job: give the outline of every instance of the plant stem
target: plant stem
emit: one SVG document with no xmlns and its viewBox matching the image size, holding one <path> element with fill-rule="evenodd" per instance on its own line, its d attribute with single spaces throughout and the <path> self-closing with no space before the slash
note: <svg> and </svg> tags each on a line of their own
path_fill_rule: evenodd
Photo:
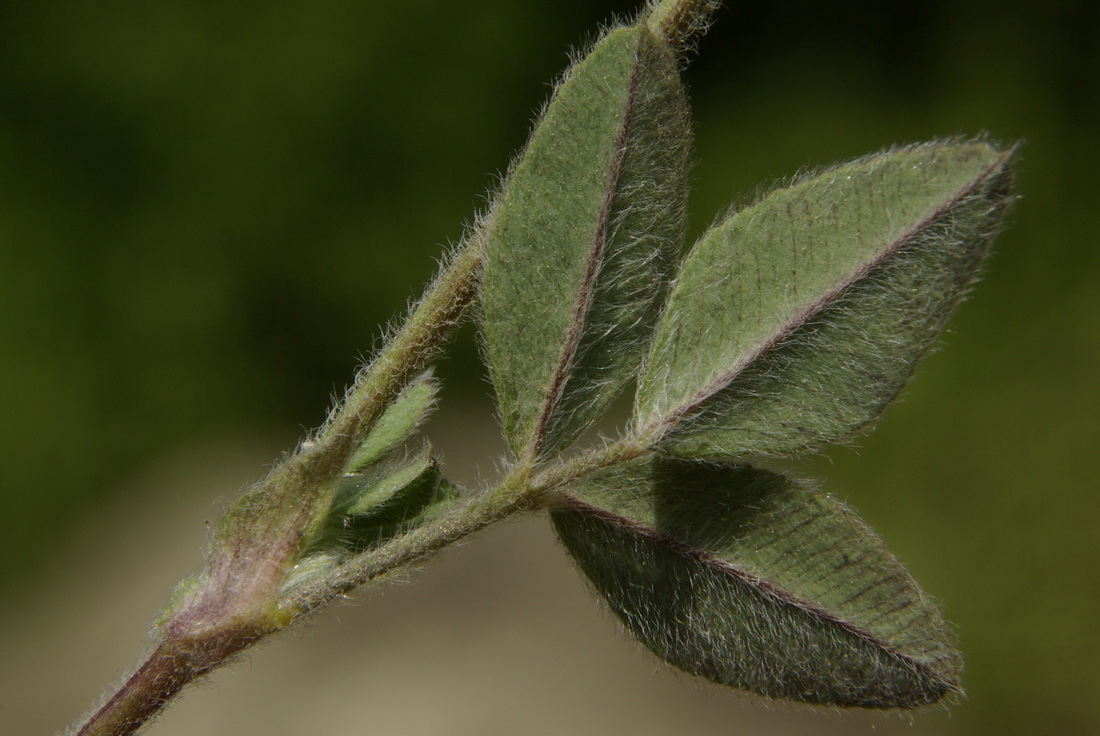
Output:
<svg viewBox="0 0 1100 736">
<path fill-rule="evenodd" d="M 673 46 L 681 48 L 688 44 L 691 38 L 705 30 L 711 15 L 721 5 L 721 0 L 651 0 L 649 12 L 645 20 L 652 31 Z"/>
<path fill-rule="evenodd" d="M 200 642 L 161 642 L 131 676 L 97 709 L 87 717 L 81 725 L 71 732 L 75 736 L 129 736 L 142 728 L 186 685 L 261 638 L 263 633 L 250 631 L 246 628 L 239 628 Z"/>
<path fill-rule="evenodd" d="M 340 473 L 351 454 L 363 439 L 375 421 L 404 387 L 434 358 L 476 293 L 485 247 L 493 216 L 491 211 L 428 288 L 424 295 L 411 311 L 405 322 L 375 359 L 361 371 L 342 404 L 319 431 L 314 443 L 330 454 Z"/>
<path fill-rule="evenodd" d="M 338 478 L 350 457 L 391 402 L 434 357 L 475 295 L 493 215 L 491 211 L 433 282 L 380 353 L 359 374 L 342 403 L 315 435 L 236 506 L 225 535 L 212 550 L 211 563 L 224 574 L 206 574 L 205 584 L 190 597 L 191 606 L 171 610 L 159 630 L 161 640 L 135 672 L 72 732 L 76 736 L 125 736 L 137 732 L 191 682 L 258 641 L 350 590 L 381 578 L 511 514 L 543 504 L 558 488 L 596 468 L 639 455 L 642 446 L 624 441 L 536 473 L 531 465 L 516 466 L 495 488 L 380 546 L 341 564 L 296 591 L 280 591 L 296 555 L 311 526 L 326 513 Z M 652 3 L 647 21 L 655 32 L 677 47 L 703 28 L 716 0 L 662 0 Z M 209 617 L 190 619 L 192 609 Z M 254 582 L 251 587 L 238 585 L 244 577 Z M 247 601 L 233 595 L 248 589 Z"/>
<path fill-rule="evenodd" d="M 267 590 L 256 590 L 250 601 L 228 601 L 198 633 L 174 631 L 172 615 L 160 630 L 161 641 L 138 669 L 106 701 L 69 732 L 77 736 L 125 736 L 136 732 L 168 704 L 183 687 L 257 641 L 284 627 L 290 621 L 273 618 L 263 599 L 264 593 L 274 602 L 286 572 L 281 563 L 298 544 L 313 516 L 327 509 L 326 487 L 342 472 L 348 458 L 391 401 L 423 369 L 445 341 L 475 294 L 491 217 L 491 212 L 428 288 L 403 325 L 371 364 L 362 370 L 342 406 L 336 410 L 314 440 L 303 444 L 296 455 L 278 466 L 261 486 L 237 504 L 245 509 L 252 500 L 257 508 L 268 505 L 264 515 L 244 514 L 246 523 L 233 527 L 239 537 L 212 551 L 212 562 L 230 562 L 237 575 L 253 579 L 254 569 L 272 570 Z M 204 577 L 207 587 L 196 592 L 192 599 L 224 599 L 212 586 L 228 582 L 210 574 Z M 278 532 L 281 538 L 273 539 L 269 532 Z M 187 623 L 185 614 L 175 619 Z"/>
<path fill-rule="evenodd" d="M 528 470 L 515 468 L 499 485 L 484 493 L 372 550 L 363 553 L 344 563 L 318 581 L 304 586 L 283 602 L 289 614 L 295 618 L 306 615 L 328 602 L 370 582 L 374 582 L 516 512 L 532 508 L 536 505 L 528 481 Z"/>
<path fill-rule="evenodd" d="M 529 465 L 514 468 L 497 486 L 448 513 L 359 556 L 283 600 L 286 623 L 314 611 L 327 602 L 369 582 L 375 582 L 511 514 L 539 506 L 563 486 L 598 469 L 638 457 L 646 451 L 643 445 L 626 439 L 585 454 L 569 462 L 553 465 L 536 474 Z M 201 638 L 173 639 L 170 632 L 126 682 L 73 732 L 73 736 L 126 736 L 137 732 L 186 685 L 277 630 L 238 625 L 221 629 Z"/>
<path fill-rule="evenodd" d="M 288 603 L 293 609 L 292 615 L 298 617 L 317 609 L 332 599 L 371 582 L 376 581 L 516 512 L 534 509 L 547 503 L 558 489 L 599 469 L 636 458 L 646 452 L 646 446 L 631 439 L 625 439 L 584 454 L 574 460 L 549 466 L 541 472 L 534 474 L 530 466 L 517 466 L 494 488 L 470 500 L 457 508 L 349 561 L 320 581 L 301 588 Z"/>
<path fill-rule="evenodd" d="M 185 681 L 179 674 L 187 670 L 185 658 L 178 653 L 173 652 L 162 643 L 152 652 L 147 660 L 127 679 L 123 685 L 73 732 L 77 736 L 122 736 L 133 733 L 145 723 L 169 700 L 181 689 Z"/>
</svg>

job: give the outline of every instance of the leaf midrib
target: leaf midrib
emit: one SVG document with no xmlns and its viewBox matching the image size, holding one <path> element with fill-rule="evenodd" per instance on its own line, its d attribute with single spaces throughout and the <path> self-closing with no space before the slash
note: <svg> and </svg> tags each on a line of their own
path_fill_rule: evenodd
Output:
<svg viewBox="0 0 1100 736">
<path fill-rule="evenodd" d="M 597 507 L 569 495 L 564 507 L 596 518 L 654 542 L 670 550 L 751 587 L 818 620 L 837 627 L 883 652 L 949 689 L 954 689 L 954 685 L 934 670 L 931 664 L 906 653 L 883 640 L 855 622 L 849 621 L 747 570 L 735 563 L 703 550 L 670 535 L 639 523 L 601 507 Z"/>
<path fill-rule="evenodd" d="M 903 231 L 893 240 L 887 243 L 872 257 L 837 282 L 835 286 L 775 330 L 755 349 L 662 417 L 658 417 L 649 425 L 641 429 L 640 435 L 659 441 L 672 427 L 700 408 L 704 402 L 730 384 L 748 368 L 762 359 L 821 312 L 834 304 L 855 285 L 899 252 L 922 232 L 946 215 L 962 200 L 976 190 L 1005 163 L 1007 156 L 1001 156 L 988 165 L 985 169 L 917 224 Z"/>
<path fill-rule="evenodd" d="M 600 210 L 585 273 L 578 292 L 570 325 L 560 356 L 555 373 L 536 423 L 528 455 L 535 460 L 540 454 L 547 435 L 552 417 L 562 397 L 582 338 L 587 315 L 591 308 L 606 242 L 612 211 L 626 151 L 626 145 L 634 115 L 639 71 L 641 66 L 640 47 L 645 35 L 639 34 L 638 49 L 628 88 L 623 122 L 620 128 L 605 190 L 604 200 Z"/>
</svg>

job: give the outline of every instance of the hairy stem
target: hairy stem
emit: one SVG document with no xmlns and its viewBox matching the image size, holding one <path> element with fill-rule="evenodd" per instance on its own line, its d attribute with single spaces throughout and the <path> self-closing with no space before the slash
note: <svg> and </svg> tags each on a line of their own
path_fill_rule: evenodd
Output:
<svg viewBox="0 0 1100 736">
<path fill-rule="evenodd" d="M 324 490 L 341 474 L 348 458 L 391 401 L 423 369 L 449 335 L 476 291 L 491 214 L 440 272 L 402 326 L 371 364 L 362 371 L 344 401 L 312 442 L 304 443 L 297 454 L 276 468 L 253 494 L 257 513 L 242 513 L 243 522 L 230 527 L 233 538 L 212 553 L 212 568 L 203 579 L 204 585 L 187 598 L 193 605 L 177 608 L 159 629 L 160 642 L 142 665 L 120 687 L 70 732 L 76 736 L 124 736 L 135 733 L 168 704 L 183 687 L 257 641 L 284 627 L 291 619 L 271 615 L 286 568 L 280 561 L 289 558 L 312 518 L 311 507 L 328 508 Z M 249 600 L 228 600 L 225 594 L 239 591 L 244 578 L 255 581 L 257 569 L 269 580 L 250 589 Z M 195 624 L 194 610 L 202 613 L 201 627 Z M 233 581 L 216 571 L 225 568 Z"/>
<path fill-rule="evenodd" d="M 358 555 L 314 583 L 303 587 L 283 603 L 289 615 L 296 618 L 312 612 L 329 601 L 368 583 L 377 581 L 444 548 L 449 545 L 516 512 L 531 508 L 535 505 L 526 470 L 516 469 L 492 489 L 370 551 Z"/>
<path fill-rule="evenodd" d="M 343 402 L 318 433 L 315 444 L 326 449 L 339 473 L 347 460 L 391 401 L 435 357 L 440 346 L 449 336 L 465 309 L 475 296 L 482 265 L 485 244 L 492 222 L 491 212 L 434 281 L 409 315 L 406 321 L 381 352 L 359 375 Z"/>
<path fill-rule="evenodd" d="M 266 626 L 245 622 L 214 629 L 200 637 L 190 632 L 175 637 L 172 626 L 163 627 L 167 634 L 142 665 L 98 709 L 70 733 L 74 736 L 126 736 L 137 732 L 191 682 L 296 619 L 365 584 L 378 581 L 514 513 L 538 507 L 551 499 L 556 490 L 598 469 L 638 457 L 645 452 L 644 446 L 628 439 L 585 454 L 569 462 L 552 465 L 535 474 L 530 466 L 515 467 L 498 485 L 448 513 L 359 556 L 313 584 L 304 587 L 283 601 L 283 626 Z"/>
<path fill-rule="evenodd" d="M 162 710 L 180 690 L 196 678 L 206 673 L 261 638 L 263 634 L 242 629 L 234 632 L 228 632 L 204 642 L 161 642 L 116 692 L 112 695 L 77 728 L 72 731 L 73 736 L 128 736 L 137 732 Z"/>
<path fill-rule="evenodd" d="M 87 719 L 79 728 L 72 732 L 76 736 L 118 736 L 134 733 L 160 710 L 183 686 L 188 679 L 180 675 L 188 670 L 186 657 L 161 643 L 148 658 L 102 706 Z"/>
<path fill-rule="evenodd" d="M 629 438 L 586 453 L 568 462 L 553 464 L 536 473 L 530 465 L 517 466 L 496 486 L 453 510 L 345 563 L 335 574 L 326 575 L 324 580 L 301 588 L 291 600 L 286 602 L 295 617 L 304 615 L 320 607 L 332 599 L 410 565 L 514 513 L 537 508 L 551 501 L 557 489 L 588 475 L 598 469 L 637 458 L 646 452 L 646 447 Z"/>
<path fill-rule="evenodd" d="M 217 530 L 207 573 L 166 614 L 158 630 L 159 641 L 143 664 L 71 733 L 80 736 L 123 736 L 137 732 L 188 684 L 260 640 L 344 593 L 401 569 L 512 513 L 552 502 L 557 489 L 597 468 L 638 456 L 645 450 L 637 442 L 625 441 L 596 450 L 571 461 L 538 468 L 530 464 L 514 467 L 496 487 L 380 546 L 340 564 L 317 579 L 289 592 L 282 587 L 317 523 L 327 514 L 338 480 L 353 453 L 388 406 L 435 355 L 475 296 L 493 215 L 489 214 L 445 267 L 375 359 L 360 372 L 344 400 L 317 433 L 231 509 Z M 704 28 L 717 0 L 652 0 L 645 21 L 656 34 L 679 48 Z"/>
<path fill-rule="evenodd" d="M 721 0 L 651 0 L 646 21 L 652 31 L 673 46 L 681 48 L 689 44 L 692 38 L 706 29 L 711 15 L 721 5 Z"/>
</svg>

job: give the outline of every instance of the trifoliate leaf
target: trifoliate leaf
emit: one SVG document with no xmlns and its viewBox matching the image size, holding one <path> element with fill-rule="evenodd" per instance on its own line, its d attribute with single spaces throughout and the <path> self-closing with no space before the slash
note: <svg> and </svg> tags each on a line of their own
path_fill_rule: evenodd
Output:
<svg viewBox="0 0 1100 736">
<path fill-rule="evenodd" d="M 610 468 L 567 491 L 571 500 L 551 514 L 559 535 L 590 580 L 631 632 L 659 656 L 675 666 L 713 681 L 769 696 L 807 702 L 880 708 L 915 707 L 931 703 L 958 689 L 960 661 L 951 636 L 933 604 L 875 535 L 842 505 L 797 481 L 748 466 L 717 465 L 677 460 L 651 459 Z"/>
<path fill-rule="evenodd" d="M 516 456 L 533 458 L 555 452 L 582 432 L 634 374 L 656 318 L 665 273 L 680 247 L 684 220 L 689 129 L 686 104 L 673 51 L 643 26 L 613 29 L 569 72 L 548 106 L 503 192 L 488 243 L 482 294 L 484 338 L 507 440 Z"/>
<path fill-rule="evenodd" d="M 874 420 L 901 388 L 973 280 L 1010 197 L 1010 155 L 984 142 L 938 142 L 874 155 L 801 180 L 728 217 L 703 236 L 685 260 L 662 315 L 636 398 L 636 427 L 640 435 L 659 438 L 662 452 L 697 458 L 794 453 L 846 437 Z"/>
</svg>

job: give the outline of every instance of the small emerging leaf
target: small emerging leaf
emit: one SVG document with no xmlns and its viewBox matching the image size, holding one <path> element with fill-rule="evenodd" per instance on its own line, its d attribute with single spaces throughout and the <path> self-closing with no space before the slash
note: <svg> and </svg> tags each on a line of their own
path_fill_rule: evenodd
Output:
<svg viewBox="0 0 1100 736">
<path fill-rule="evenodd" d="M 883 544 L 844 506 L 786 477 L 747 466 L 726 466 L 665 459 L 651 459 L 608 469 L 569 491 L 572 500 L 552 513 L 557 532 L 588 577 L 632 633 L 668 663 L 717 682 L 769 696 L 816 703 L 882 708 L 927 705 L 958 689 L 959 656 L 936 609 Z"/>
<path fill-rule="evenodd" d="M 983 142 L 935 143 L 875 155 L 799 181 L 728 217 L 703 236 L 684 262 L 657 329 L 637 395 L 636 420 L 639 433 L 661 439 L 662 452 L 697 458 L 794 453 L 844 438 L 874 420 L 899 391 L 971 283 L 1010 198 L 1010 155 Z"/>
<path fill-rule="evenodd" d="M 362 550 L 386 540 L 413 526 L 428 513 L 434 513 L 455 499 L 454 487 L 443 481 L 438 464 L 428 449 L 410 457 L 390 457 L 358 472 L 346 474 L 339 488 L 324 530 L 311 546 L 319 549 Z"/>
<path fill-rule="evenodd" d="M 427 371 L 403 390 L 375 423 L 348 464 L 348 471 L 353 472 L 358 471 L 379 460 L 409 436 L 424 419 L 431 409 L 438 389 L 436 382 Z"/>
<path fill-rule="evenodd" d="M 655 320 L 666 272 L 680 245 L 684 224 L 689 126 L 685 99 L 672 50 L 643 25 L 612 30 L 570 71 L 555 94 L 505 187 L 488 243 L 482 293 L 484 338 L 507 440 L 515 455 L 533 459 L 561 449 L 583 431 L 634 374 Z"/>
<path fill-rule="evenodd" d="M 406 387 L 393 401 L 373 426 L 346 466 L 346 470 L 336 486 L 331 504 L 306 545 L 310 551 L 303 558 L 322 553 L 337 561 L 350 552 L 361 551 L 388 539 L 414 525 L 433 508 L 449 504 L 454 498 L 453 487 L 443 481 L 437 462 L 428 446 L 409 456 L 402 446 L 431 410 L 437 390 L 436 382 L 428 371 Z"/>
<path fill-rule="evenodd" d="M 435 463 L 429 451 L 423 451 L 413 457 L 377 464 L 359 473 L 348 473 L 338 491 L 335 508 L 348 515 L 372 515 L 400 500 L 400 495 L 427 475 Z"/>
</svg>

